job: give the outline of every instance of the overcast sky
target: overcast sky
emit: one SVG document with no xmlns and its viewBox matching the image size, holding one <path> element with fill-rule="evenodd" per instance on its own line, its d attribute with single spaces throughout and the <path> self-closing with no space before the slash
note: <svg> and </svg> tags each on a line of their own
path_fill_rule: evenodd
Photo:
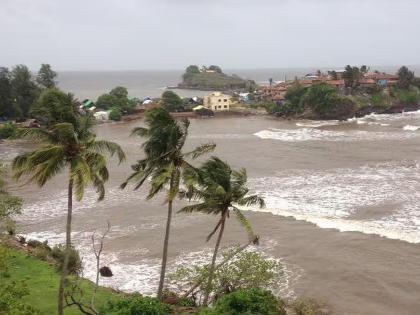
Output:
<svg viewBox="0 0 420 315">
<path fill-rule="evenodd" d="M 225 68 L 260 68 L 341 66 L 347 64 L 390 65 L 420 65 L 420 0 L 414 0 L 0 0 L 0 65 L 9 66 L 22 63 L 36 70 L 41 63 L 49 63 L 57 70 L 128 70 L 151 69 L 181 69 L 190 64 L 218 64 Z"/>
</svg>

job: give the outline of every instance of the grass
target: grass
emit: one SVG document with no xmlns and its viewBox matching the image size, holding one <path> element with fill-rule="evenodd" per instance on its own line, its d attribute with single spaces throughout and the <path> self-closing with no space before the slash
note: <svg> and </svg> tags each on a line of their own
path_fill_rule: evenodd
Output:
<svg viewBox="0 0 420 315">
<path fill-rule="evenodd" d="M 9 276 L 4 278 L 0 278 L 1 283 L 7 283 L 11 281 L 25 281 L 31 293 L 23 298 L 27 303 L 40 310 L 45 315 L 55 314 L 57 307 L 57 296 L 59 280 L 59 275 L 54 267 L 48 263 L 27 255 L 23 252 L 15 249 L 10 249 L 10 256 L 8 260 L 8 272 Z M 96 299 L 96 303 L 97 307 L 118 296 L 118 293 L 110 289 L 99 287 Z M 82 286 L 85 292 L 86 301 L 90 301 L 94 286 L 93 282 L 83 279 Z M 76 315 L 83 314 L 74 306 L 65 310 L 65 315 Z"/>
</svg>

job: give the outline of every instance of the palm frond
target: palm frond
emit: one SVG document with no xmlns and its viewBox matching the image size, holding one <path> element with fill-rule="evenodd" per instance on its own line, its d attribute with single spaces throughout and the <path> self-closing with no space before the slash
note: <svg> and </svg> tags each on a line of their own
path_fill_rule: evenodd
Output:
<svg viewBox="0 0 420 315">
<path fill-rule="evenodd" d="M 235 207 L 232 207 L 232 210 L 236 216 L 236 217 L 241 225 L 244 227 L 247 232 L 250 241 L 255 239 L 256 238 L 256 234 L 254 232 L 251 224 L 249 221 L 239 209 Z"/>
<path fill-rule="evenodd" d="M 149 193 L 147 197 L 148 200 L 152 198 L 158 193 L 165 188 L 165 184 L 166 185 L 170 182 L 172 177 L 174 174 L 176 169 L 173 163 L 170 164 L 165 166 L 157 169 L 152 175 L 151 187 L 149 191 Z"/>
<path fill-rule="evenodd" d="M 171 182 L 171 186 L 168 195 L 168 200 L 174 200 L 178 194 L 179 192 L 181 177 L 180 170 L 175 168 L 172 174 L 170 182 Z"/>
<path fill-rule="evenodd" d="M 96 174 L 94 174 L 92 179 L 93 181 L 93 185 L 95 188 L 98 195 L 98 201 L 100 201 L 104 199 L 105 195 L 105 188 L 104 181 L 102 175 L 101 177 Z"/>
<path fill-rule="evenodd" d="M 88 163 L 82 158 L 72 159 L 71 164 L 70 175 L 73 180 L 75 188 L 75 194 L 78 201 L 80 201 L 83 197 L 86 186 L 92 181 L 92 170 Z"/>
<path fill-rule="evenodd" d="M 178 209 L 178 213 L 187 213 L 198 212 L 202 212 L 207 213 L 208 207 L 208 205 L 204 202 L 202 203 L 191 205 L 185 206 L 179 210 Z"/>
<path fill-rule="evenodd" d="M 130 134 L 132 136 L 136 136 L 145 137 L 149 135 L 149 129 L 148 129 L 144 127 L 137 127 L 133 129 L 132 130 Z"/>
<path fill-rule="evenodd" d="M 57 143 L 56 139 L 50 131 L 40 128 L 26 128 L 24 129 L 19 129 L 19 136 L 25 139 L 50 143 Z"/>
<path fill-rule="evenodd" d="M 257 205 L 261 208 L 264 208 L 265 206 L 265 202 L 263 198 L 257 195 L 252 195 L 239 199 L 241 200 L 237 200 L 237 203 L 242 206 L 250 206 Z"/>
<path fill-rule="evenodd" d="M 190 157 L 193 159 L 195 159 L 205 154 L 212 152 L 216 148 L 216 144 L 212 143 L 206 143 L 208 144 L 204 144 L 197 147 L 192 151 L 185 154 L 183 155 L 186 157 Z"/>
<path fill-rule="evenodd" d="M 92 141 L 88 146 L 89 150 L 94 150 L 101 153 L 107 153 L 111 156 L 117 155 L 119 162 L 120 163 L 125 160 L 126 157 L 124 152 L 121 147 L 121 146 L 116 143 L 109 141 L 103 140 L 99 140 L 97 141 Z"/>
</svg>

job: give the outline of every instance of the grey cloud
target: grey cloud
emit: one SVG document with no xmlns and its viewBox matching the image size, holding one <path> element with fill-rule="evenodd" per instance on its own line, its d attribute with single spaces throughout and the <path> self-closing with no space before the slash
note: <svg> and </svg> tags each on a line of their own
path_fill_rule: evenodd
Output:
<svg viewBox="0 0 420 315">
<path fill-rule="evenodd" d="M 394 1 L 390 0 L 138 0 L 71 0 L 1 0 L 0 5 L 0 37 L 2 41 L 0 64 L 8 66 L 19 63 L 24 63 L 35 69 L 43 62 L 50 62 L 54 68 L 63 70 L 148 69 L 180 69 L 191 63 L 216 63 L 229 68 L 293 67 L 300 66 L 340 66 L 348 63 L 380 65 L 419 64 L 420 44 L 417 40 L 420 21 L 417 17 L 420 7 L 420 2 L 413 0 Z"/>
</svg>

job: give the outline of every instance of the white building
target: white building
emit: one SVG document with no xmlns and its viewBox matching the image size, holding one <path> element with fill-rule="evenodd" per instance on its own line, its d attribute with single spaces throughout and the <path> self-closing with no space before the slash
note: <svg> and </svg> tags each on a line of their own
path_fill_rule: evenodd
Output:
<svg viewBox="0 0 420 315">
<path fill-rule="evenodd" d="M 203 103 L 205 107 L 212 110 L 213 111 L 229 111 L 231 106 L 235 103 L 233 100 L 232 96 L 218 92 L 214 92 L 210 94 L 205 96 L 204 95 Z"/>
</svg>

